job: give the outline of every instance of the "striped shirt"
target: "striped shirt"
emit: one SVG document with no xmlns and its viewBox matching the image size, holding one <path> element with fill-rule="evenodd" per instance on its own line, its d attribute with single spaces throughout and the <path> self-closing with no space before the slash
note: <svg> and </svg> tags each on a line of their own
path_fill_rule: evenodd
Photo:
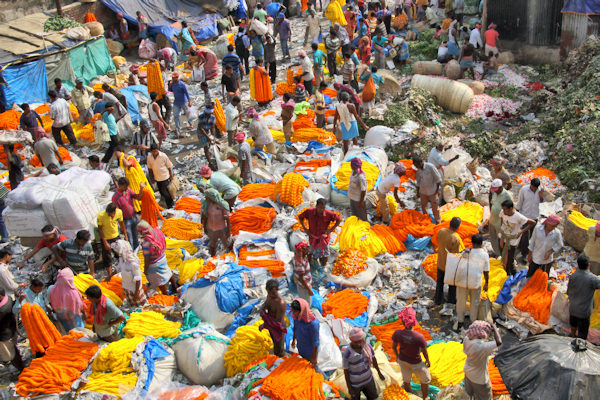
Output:
<svg viewBox="0 0 600 400">
<path fill-rule="evenodd" d="M 371 366 L 366 356 L 361 353 L 357 353 L 351 346 L 347 346 L 347 347 L 342 354 L 342 366 L 344 370 L 348 370 L 351 385 L 355 388 L 359 388 L 369 383 L 372 378 Z M 367 350 L 371 352 L 374 358 L 374 352 L 372 348 L 369 344 L 366 344 Z"/>
<path fill-rule="evenodd" d="M 227 65 L 231 65 L 233 68 L 234 73 L 240 74 L 240 69 L 239 69 L 241 62 L 241 61 L 238 55 L 232 52 L 227 54 L 223 57 L 222 61 L 222 65 L 224 69 Z"/>
<path fill-rule="evenodd" d="M 59 243 L 54 246 L 55 251 L 65 251 L 65 260 L 68 266 L 73 270 L 74 274 L 81 273 L 89 273 L 88 264 L 88 260 L 94 259 L 94 254 L 93 249 L 90 243 L 86 243 L 80 250 L 77 245 L 75 239 L 70 239 Z"/>
</svg>

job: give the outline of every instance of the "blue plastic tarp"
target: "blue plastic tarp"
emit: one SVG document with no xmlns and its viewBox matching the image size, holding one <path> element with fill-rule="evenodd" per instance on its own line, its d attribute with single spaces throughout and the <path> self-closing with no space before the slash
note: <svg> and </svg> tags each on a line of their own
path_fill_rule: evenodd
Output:
<svg viewBox="0 0 600 400">
<path fill-rule="evenodd" d="M 498 304 L 503 305 L 509 302 L 513 297 L 511 293 L 511 287 L 519 282 L 526 277 L 528 270 L 524 269 L 515 274 L 508 277 L 503 286 L 495 302 Z"/>
<path fill-rule="evenodd" d="M 280 4 L 275 2 L 272 2 L 266 6 L 265 9 L 265 10 L 268 14 L 270 16 L 273 18 L 275 18 L 278 14 L 281 9 L 281 5 Z"/>
<path fill-rule="evenodd" d="M 184 290 L 191 288 L 203 288 L 215 284 L 215 293 L 218 307 L 222 312 L 233 313 L 246 303 L 248 299 L 244 291 L 244 283 L 241 274 L 249 270 L 249 268 L 235 264 L 229 264 L 229 268 L 215 283 L 209 279 L 203 278 L 189 285 L 184 286 Z"/>
<path fill-rule="evenodd" d="M 247 325 L 250 320 L 249 316 L 257 305 L 262 301 L 258 300 L 248 305 L 240 308 L 239 307 L 238 313 L 235 317 L 232 323 L 228 329 L 225 335 L 231 338 L 235 335 L 235 331 L 241 326 Z"/>
<path fill-rule="evenodd" d="M 596 0 L 565 0 L 563 8 L 561 11 L 563 13 L 572 13 L 589 15 L 600 14 L 600 1 Z"/>
<path fill-rule="evenodd" d="M 1 85 L 2 101 L 6 108 L 10 108 L 15 103 L 19 105 L 23 103 L 44 103 L 48 101 L 48 87 L 46 67 L 43 58 L 32 62 L 16 65 L 12 65 L 3 70 L 0 75 L 4 83 Z"/>
<path fill-rule="evenodd" d="M 128 111 L 133 123 L 137 125 L 141 121 L 142 117 L 139 111 L 138 102 L 135 96 L 135 92 L 140 93 L 149 99 L 149 95 L 148 91 L 147 86 L 143 85 L 136 85 L 134 86 L 130 86 L 120 89 L 121 92 L 126 98 L 128 106 Z"/>
<path fill-rule="evenodd" d="M 146 364 L 148 371 L 148 375 L 144 386 L 144 390 L 148 390 L 153 378 L 155 370 L 155 360 L 157 360 L 169 356 L 170 354 L 164 347 L 161 343 L 154 339 L 151 339 L 146 345 L 143 354 Z"/>
<path fill-rule="evenodd" d="M 410 234 L 408 234 L 407 238 L 404 243 L 408 251 L 409 250 L 425 251 L 432 252 L 428 247 L 432 237 L 428 236 L 422 238 L 416 239 Z"/>
<path fill-rule="evenodd" d="M 141 11 L 144 16 L 148 19 L 150 33 L 154 34 L 159 33 L 166 33 L 160 28 L 169 27 L 174 23 L 178 21 L 185 20 L 192 29 L 199 41 L 203 41 L 208 40 L 218 35 L 218 30 L 216 24 L 221 15 L 217 13 L 213 14 L 205 14 L 201 5 L 185 0 L 101 0 L 105 5 L 116 13 L 122 13 L 126 20 L 132 24 L 137 25 L 136 12 Z M 180 29 L 173 28 L 167 37 L 171 37 L 173 33 L 178 34 Z"/>
</svg>

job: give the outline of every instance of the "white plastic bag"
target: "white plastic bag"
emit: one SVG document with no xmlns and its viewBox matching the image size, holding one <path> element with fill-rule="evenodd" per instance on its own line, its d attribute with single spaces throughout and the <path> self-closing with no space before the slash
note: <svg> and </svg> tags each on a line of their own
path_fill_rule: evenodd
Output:
<svg viewBox="0 0 600 400">
<path fill-rule="evenodd" d="M 467 289 L 473 289 L 480 288 L 482 283 L 481 271 L 483 271 L 483 265 L 484 261 L 478 258 L 470 258 L 470 253 L 463 254 L 461 257 L 457 256 L 452 253 L 448 253 L 447 257 L 444 283 L 453 286 L 455 286 Z"/>
<path fill-rule="evenodd" d="M 364 142 L 365 147 L 372 146 L 382 149 L 385 149 L 386 146 L 391 137 L 395 134 L 395 131 L 391 128 L 384 126 L 379 125 L 370 128 L 366 133 L 365 137 Z"/>
<path fill-rule="evenodd" d="M 42 207 L 30 208 L 30 209 L 6 207 L 2 214 L 4 222 L 9 234 L 20 237 L 42 237 L 41 230 L 44 226 L 48 225 L 48 221 Z"/>
<path fill-rule="evenodd" d="M 234 319 L 234 315 L 223 312 L 218 307 L 215 291 L 215 285 L 211 285 L 203 288 L 188 288 L 181 298 L 184 301 L 191 304 L 191 308 L 201 320 L 213 324 L 215 328 L 220 331 L 227 329 Z"/>
<path fill-rule="evenodd" d="M 267 34 L 268 30 L 267 26 L 260 21 L 256 19 L 253 19 L 250 25 L 250 31 L 256 32 L 258 36 L 259 35 L 263 36 Z"/>
<path fill-rule="evenodd" d="M 379 270 L 379 263 L 374 259 L 368 258 L 366 262 L 366 270 L 355 275 L 349 278 L 346 278 L 342 275 L 339 276 L 330 274 L 328 276 L 331 281 L 337 284 L 347 287 L 361 288 L 365 288 L 369 286 L 375 278 Z"/>
</svg>

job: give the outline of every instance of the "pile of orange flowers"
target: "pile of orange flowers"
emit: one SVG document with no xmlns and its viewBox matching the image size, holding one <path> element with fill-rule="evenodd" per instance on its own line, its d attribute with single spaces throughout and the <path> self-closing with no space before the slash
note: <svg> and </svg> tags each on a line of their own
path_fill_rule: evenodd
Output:
<svg viewBox="0 0 600 400">
<path fill-rule="evenodd" d="M 156 201 L 154 194 L 151 191 L 144 188 L 142 192 L 141 207 L 141 219 L 144 220 L 153 227 L 158 227 L 157 215 L 161 220 L 166 221 L 160 213 L 163 209 Z"/>
<path fill-rule="evenodd" d="M 346 318 L 354 319 L 366 311 L 368 306 L 369 300 L 365 295 L 356 292 L 351 289 L 345 289 L 343 290 L 329 295 L 327 299 L 322 305 L 324 316 L 331 314 L 337 319 Z"/>
<path fill-rule="evenodd" d="M 348 278 L 366 270 L 365 265 L 367 258 L 361 251 L 354 249 L 349 249 L 340 253 L 336 259 L 331 274 L 338 276 L 342 275 Z"/>
<path fill-rule="evenodd" d="M 395 317 L 394 320 L 384 324 L 379 325 L 371 324 L 370 329 L 371 333 L 381 342 L 386 353 L 391 357 L 391 361 L 395 363 L 396 359 L 393 349 L 393 344 L 392 335 L 397 330 L 405 328 L 402 322 L 399 318 Z M 417 323 L 413 330 L 420 333 L 424 336 L 426 341 L 432 340 L 432 336 Z"/>
<path fill-rule="evenodd" d="M 0 130 L 16 130 L 20 127 L 20 122 L 21 112 L 14 110 L 8 110 L 0 114 Z"/>
<path fill-rule="evenodd" d="M 275 209 L 271 208 L 256 206 L 251 207 L 246 207 L 238 210 L 233 213 L 230 218 L 231 230 L 232 235 L 236 235 L 241 231 L 256 233 L 262 233 L 271 229 L 271 225 L 277 214 Z"/>
<path fill-rule="evenodd" d="M 43 357 L 34 359 L 31 363 L 19 376 L 16 390 L 19 395 L 25 397 L 32 397 L 41 394 L 52 394 L 70 390 L 73 382 L 79 378 L 82 372 L 88 365 L 90 360 L 98 350 L 98 345 L 90 342 L 84 342 L 76 340 L 84 336 L 81 332 L 73 332 L 69 335 L 64 336 L 48 349 Z"/>
<path fill-rule="evenodd" d="M 326 167 L 331 165 L 331 160 L 327 159 L 315 159 L 311 160 L 304 161 L 302 160 L 297 162 L 295 167 L 294 172 L 295 173 L 317 172 L 318 168 Z"/>
<path fill-rule="evenodd" d="M 266 377 L 253 383 L 253 387 L 261 385 L 259 392 L 274 400 L 306 399 L 317 400 L 326 400 L 322 385 L 326 382 L 339 397 L 339 392 L 337 386 L 330 382 L 325 381 L 322 374 L 317 373 L 310 362 L 296 355 L 286 359 Z"/>
<path fill-rule="evenodd" d="M 523 185 L 530 183 L 532 179 L 536 177 L 541 180 L 542 186 L 547 190 L 551 192 L 558 187 L 560 183 L 555 173 L 548 169 L 541 167 L 533 170 L 527 171 L 517 178 L 517 182 Z"/>
<path fill-rule="evenodd" d="M 431 221 L 429 216 L 413 209 L 407 209 L 393 216 L 389 227 L 392 228 L 396 237 L 399 241 L 404 242 L 409 234 L 416 238 L 419 238 L 427 236 L 432 236 L 435 225 Z"/>
<path fill-rule="evenodd" d="M 36 304 L 24 303 L 21 309 L 21 319 L 26 330 L 29 343 L 32 353 L 43 353 L 57 341 L 62 337 L 54 325 L 40 306 Z"/>
<path fill-rule="evenodd" d="M 201 238 L 203 234 L 202 225 L 198 223 L 190 221 L 186 219 L 178 218 L 171 218 L 164 221 L 162 225 L 161 230 L 166 236 L 177 239 L 182 240 L 187 240 L 189 241 L 194 239 Z"/>
<path fill-rule="evenodd" d="M 431 277 L 434 281 L 437 281 L 437 267 L 438 255 L 439 254 L 435 253 L 426 257 L 424 261 L 423 260 L 422 265 L 427 275 Z"/>
<path fill-rule="evenodd" d="M 238 258 L 238 264 L 246 266 L 250 268 L 267 268 L 273 277 L 283 277 L 284 269 L 284 262 L 277 259 L 275 255 L 275 250 L 269 249 L 249 251 L 246 246 L 242 246 L 239 251 Z"/>
<path fill-rule="evenodd" d="M 147 299 L 149 304 L 154 304 L 161 305 L 169 307 L 171 306 L 179 301 L 179 297 L 175 296 L 161 294 L 157 294 Z"/>
<path fill-rule="evenodd" d="M 491 358 L 488 363 L 488 370 L 490 379 L 492 386 L 493 397 L 499 396 L 504 394 L 508 394 L 508 391 L 505 385 L 498 369 L 494 362 L 494 358 Z"/>
<path fill-rule="evenodd" d="M 178 390 L 161 393 L 157 398 L 157 400 L 179 400 L 183 399 L 198 400 L 203 400 L 207 399 L 208 395 L 205 388 L 197 386 L 189 386 L 182 389 Z"/>
<path fill-rule="evenodd" d="M 271 198 L 275 189 L 275 184 L 271 183 L 252 183 L 246 185 L 242 187 L 241 191 L 238 195 L 238 198 L 244 202 L 256 198 Z"/>
<path fill-rule="evenodd" d="M 72 161 L 71 155 L 69 151 L 65 148 L 61 146 L 58 149 L 60 155 L 63 161 Z M 30 163 L 33 167 L 40 167 L 42 166 L 41 162 L 36 154 L 31 158 Z"/>
<path fill-rule="evenodd" d="M 318 141 L 327 145 L 332 145 L 337 143 L 337 139 L 333 133 L 324 129 L 317 128 L 316 126 L 307 126 L 309 121 L 314 125 L 313 121 L 306 118 L 300 118 L 293 122 L 294 127 L 294 131 L 292 135 L 292 142 L 308 142 L 313 140 Z M 296 121 L 301 121 L 297 125 Z"/>
<path fill-rule="evenodd" d="M 539 268 L 527 283 L 515 297 L 513 303 L 516 308 L 522 311 L 530 313 L 534 318 L 537 321 L 542 324 L 547 324 L 549 318 L 553 292 L 548 290 L 548 274 Z"/>
<path fill-rule="evenodd" d="M 190 213 L 201 213 L 201 202 L 195 198 L 187 197 L 181 197 L 175 204 L 175 210 L 181 210 L 185 211 L 189 214 Z"/>
<path fill-rule="evenodd" d="M 286 72 L 286 82 L 281 82 L 277 83 L 276 88 L 276 93 L 280 95 L 282 95 L 286 93 L 293 94 L 295 93 L 296 83 L 295 85 L 294 78 L 294 73 L 293 69 L 289 68 Z"/>
<path fill-rule="evenodd" d="M 109 281 L 107 281 L 103 280 L 99 282 L 102 287 L 107 289 L 111 291 L 116 294 L 116 295 L 122 299 L 125 299 L 125 294 L 122 285 L 122 277 L 117 275 L 115 275 L 111 277 Z"/>
<path fill-rule="evenodd" d="M 382 400 L 409 400 L 410 398 L 408 394 L 403 387 L 396 384 L 393 384 L 386 387 L 382 396 Z"/>
<path fill-rule="evenodd" d="M 386 248 L 388 253 L 392 254 L 396 254 L 400 252 L 406 251 L 406 246 L 395 237 L 393 229 L 386 225 L 381 224 L 372 226 L 371 229 L 381 240 L 384 244 Z"/>
<path fill-rule="evenodd" d="M 474 225 L 466 221 L 462 221 L 460 226 L 456 232 L 460 237 L 465 247 L 472 248 L 471 237 L 479 232 L 478 228 Z M 438 241 L 437 237 L 440 230 L 444 228 L 449 228 L 450 221 L 446 221 L 434 226 L 431 240 L 433 245 L 436 250 L 438 246 Z"/>
<path fill-rule="evenodd" d="M 401 183 L 405 183 L 409 181 L 410 180 L 416 180 L 416 171 L 417 170 L 413 169 L 413 164 L 412 159 L 403 159 L 398 161 L 398 163 L 402 163 L 406 168 L 406 173 L 401 178 Z M 400 189 L 398 190 L 405 191 L 405 189 L 403 190 Z"/>
<path fill-rule="evenodd" d="M 294 207 L 302 203 L 302 193 L 309 184 L 307 180 L 302 175 L 293 173 L 289 173 L 284 175 L 283 179 L 276 184 L 271 198 L 275 201 L 277 200 L 277 196 L 279 195 L 279 200 L 283 203 L 285 203 Z"/>
</svg>

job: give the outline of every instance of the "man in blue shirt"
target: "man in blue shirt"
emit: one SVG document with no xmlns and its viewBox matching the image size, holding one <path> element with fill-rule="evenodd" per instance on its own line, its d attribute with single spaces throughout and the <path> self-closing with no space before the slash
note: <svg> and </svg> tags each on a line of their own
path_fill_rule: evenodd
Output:
<svg viewBox="0 0 600 400">
<path fill-rule="evenodd" d="M 278 28 L 278 33 L 280 37 L 282 51 L 284 58 L 290 58 L 289 47 L 289 42 L 291 35 L 291 27 L 289 21 L 285 17 L 284 13 L 280 13 L 277 18 L 279 19 Z"/>
<path fill-rule="evenodd" d="M 291 303 L 291 309 L 294 323 L 293 330 L 293 336 L 292 347 L 296 347 L 300 356 L 312 363 L 313 367 L 317 366 L 319 342 L 319 322 L 310 310 L 310 307 L 304 299 L 298 298 Z"/>
<path fill-rule="evenodd" d="M 186 86 L 183 82 L 179 80 L 179 74 L 175 72 L 171 77 L 171 81 L 169 84 L 169 91 L 173 92 L 174 98 L 174 102 L 173 107 L 176 132 L 179 138 L 180 132 L 180 113 L 185 112 L 186 104 L 187 102 L 187 107 L 191 107 L 191 100 Z"/>
<path fill-rule="evenodd" d="M 115 103 L 107 102 L 104 110 L 102 113 L 102 119 L 107 126 L 109 133 L 110 140 L 109 142 L 109 146 L 102 160 L 103 163 L 108 163 L 111 159 L 115 149 L 118 145 L 118 136 L 117 125 L 116 120 L 113 114 Z"/>
<path fill-rule="evenodd" d="M 234 46 L 230 44 L 227 48 L 229 52 L 223 57 L 222 62 L 222 67 L 224 71 L 228 65 L 232 65 L 234 74 L 236 74 L 238 81 L 243 77 L 243 71 L 241 67 L 242 63 L 239 56 L 234 52 Z"/>
</svg>

